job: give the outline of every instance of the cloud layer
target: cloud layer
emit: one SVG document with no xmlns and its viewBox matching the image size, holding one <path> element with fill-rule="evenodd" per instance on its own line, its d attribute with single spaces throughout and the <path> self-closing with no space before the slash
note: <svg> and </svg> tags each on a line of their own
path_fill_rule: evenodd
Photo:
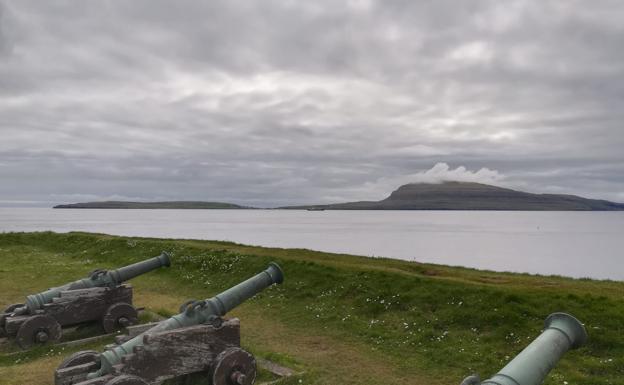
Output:
<svg viewBox="0 0 624 385">
<path fill-rule="evenodd" d="M 482 168 L 477 171 L 473 171 L 467 170 L 464 166 L 460 166 L 452 170 L 447 163 L 438 163 L 428 170 L 409 176 L 411 183 L 441 183 L 447 181 L 474 182 L 488 184 L 497 184 L 505 177 L 497 171 L 486 168 Z"/>
<path fill-rule="evenodd" d="M 398 181 L 454 175 L 493 181 L 538 192 L 565 192 L 610 199 L 624 198 L 624 108 L 624 53 L 624 6 L 618 1 L 605 1 L 588 8 L 583 1 L 435 2 L 391 1 L 221 1 L 45 2 L 24 0 L 0 2 L 0 202 L 32 202 L 43 205 L 71 201 L 77 197 L 222 200 L 262 206 L 364 199 L 388 195 Z"/>
</svg>

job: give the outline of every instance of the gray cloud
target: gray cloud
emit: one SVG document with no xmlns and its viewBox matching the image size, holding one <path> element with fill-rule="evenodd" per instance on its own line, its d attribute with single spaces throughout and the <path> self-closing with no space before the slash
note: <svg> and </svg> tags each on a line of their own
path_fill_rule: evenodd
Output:
<svg viewBox="0 0 624 385">
<path fill-rule="evenodd" d="M 582 1 L 477 1 L 473 2 L 349 1 L 296 2 L 292 1 L 178 1 L 39 2 L 26 0 L 0 2 L 0 204 L 49 204 L 85 198 L 180 199 L 222 200 L 263 206 L 385 197 L 398 184 L 441 163 L 476 171 L 485 167 L 505 177 L 498 184 L 539 192 L 564 192 L 624 201 L 623 74 L 624 6 L 617 1 L 603 1 L 589 7 Z"/>
</svg>

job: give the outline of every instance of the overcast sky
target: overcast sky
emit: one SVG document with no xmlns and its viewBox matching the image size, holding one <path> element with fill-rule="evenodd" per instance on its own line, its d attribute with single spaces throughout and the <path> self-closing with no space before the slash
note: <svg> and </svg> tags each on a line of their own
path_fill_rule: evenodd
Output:
<svg viewBox="0 0 624 385">
<path fill-rule="evenodd" d="M 480 181 L 536 192 L 563 192 L 624 202 L 624 1 L 336 1 L 23 1 L 0 1 L 0 205 L 35 205 L 105 199 L 161 200 L 214 200 L 261 206 L 383 198 L 401 184 L 452 179 Z"/>
</svg>

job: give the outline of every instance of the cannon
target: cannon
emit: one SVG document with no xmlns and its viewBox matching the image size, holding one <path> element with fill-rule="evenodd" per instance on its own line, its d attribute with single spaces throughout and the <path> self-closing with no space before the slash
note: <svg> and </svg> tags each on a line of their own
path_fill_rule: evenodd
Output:
<svg viewBox="0 0 624 385">
<path fill-rule="evenodd" d="M 542 383 L 548 374 L 567 351 L 581 347 L 587 341 L 587 333 L 582 323 L 572 316 L 565 313 L 552 313 L 545 321 L 544 331 L 498 373 L 488 380 L 481 382 L 477 375 L 469 376 L 462 381 L 461 385 L 538 385 Z"/>
<path fill-rule="evenodd" d="M 137 323 L 138 315 L 132 303 L 132 286 L 123 283 L 137 276 L 170 264 L 170 255 L 164 251 L 161 255 L 115 270 L 95 270 L 86 278 L 44 291 L 40 293 L 27 296 L 25 303 L 9 305 L 0 316 L 0 335 L 14 339 L 23 350 L 39 344 L 58 341 L 62 336 L 62 328 L 98 321 L 106 333 L 112 333 L 124 327 Z"/>
<path fill-rule="evenodd" d="M 277 264 L 271 262 L 267 269 L 239 284 L 209 299 L 198 301 L 191 300 L 182 305 L 180 313 L 158 323 L 134 336 L 121 336 L 101 354 L 94 351 L 83 351 L 75 353 L 62 362 L 55 372 L 55 385 L 153 385 L 174 382 L 186 381 L 190 378 L 206 384 L 217 385 L 253 385 L 256 377 L 256 360 L 251 354 L 240 348 L 240 321 L 235 318 L 227 319 L 221 318 L 228 312 L 271 285 L 283 283 L 283 272 Z"/>
</svg>

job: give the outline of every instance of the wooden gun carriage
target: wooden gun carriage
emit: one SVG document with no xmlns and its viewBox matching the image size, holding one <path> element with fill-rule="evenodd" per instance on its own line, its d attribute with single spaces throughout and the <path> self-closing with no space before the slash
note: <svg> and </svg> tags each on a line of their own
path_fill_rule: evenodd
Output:
<svg viewBox="0 0 624 385">
<path fill-rule="evenodd" d="M 26 349 L 39 344 L 61 340 L 63 328 L 99 321 L 105 333 L 111 333 L 130 325 L 137 324 L 138 314 L 133 305 L 133 296 L 132 287 L 124 282 L 139 275 L 161 267 L 170 265 L 169 255 L 164 252 L 159 256 L 118 269 L 109 271 L 97 270 L 93 272 L 86 278 L 36 294 L 27 296 L 25 304 L 9 305 L 0 316 L 0 335 L 14 339 L 21 348 Z"/>
<path fill-rule="evenodd" d="M 202 301 L 191 301 L 183 305 L 181 313 L 154 325 L 132 327 L 128 336 L 117 337 L 116 344 L 108 346 L 104 352 L 88 351 L 78 352 L 66 359 L 55 371 L 55 385 L 157 385 L 169 380 L 182 381 L 199 377 L 202 383 L 214 385 L 253 385 L 256 378 L 256 359 L 240 347 L 240 322 L 237 318 L 227 319 L 220 318 L 229 311 L 269 286 L 283 281 L 283 273 L 277 264 L 272 263 L 266 270 L 212 298 Z"/>
</svg>

